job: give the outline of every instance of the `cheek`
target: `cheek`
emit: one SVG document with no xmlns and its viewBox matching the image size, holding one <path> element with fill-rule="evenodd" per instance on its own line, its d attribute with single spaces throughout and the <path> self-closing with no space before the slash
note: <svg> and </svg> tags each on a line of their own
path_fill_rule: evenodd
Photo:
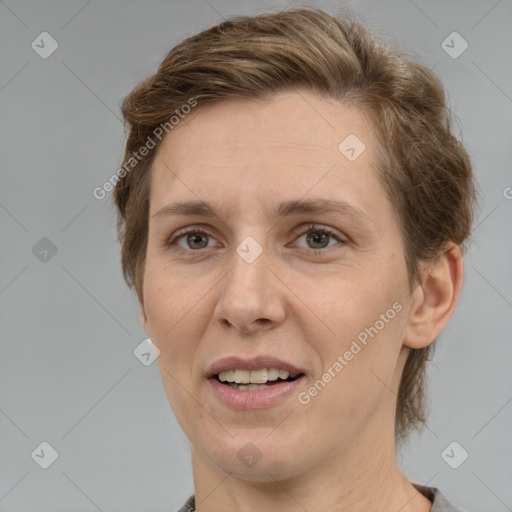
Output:
<svg viewBox="0 0 512 512">
<path fill-rule="evenodd" d="M 195 401 L 190 399 L 190 393 L 193 389 L 192 377 L 194 369 L 193 365 L 196 357 L 201 334 L 198 330 L 199 326 L 197 319 L 201 312 L 201 304 L 192 293 L 187 293 L 173 275 L 170 279 L 167 272 L 154 272 L 150 264 L 146 271 L 144 286 L 144 302 L 148 325 L 147 330 L 148 334 L 160 350 L 160 355 L 157 359 L 162 381 L 169 404 L 178 422 L 182 426 L 186 425 L 186 418 L 197 417 L 198 412 L 194 408 Z"/>
<path fill-rule="evenodd" d="M 323 424 L 345 425 L 345 433 L 349 439 L 356 435 L 358 429 L 372 422 L 372 417 L 379 416 L 385 411 L 389 410 L 395 398 L 393 380 L 401 344 L 396 342 L 400 337 L 400 321 L 396 316 L 379 331 L 375 331 L 375 320 L 363 327 L 356 330 L 356 334 L 339 340 L 335 347 L 330 347 L 324 358 L 324 373 L 319 379 L 323 382 L 329 381 L 311 402 L 317 401 L 316 407 L 322 412 L 318 416 Z M 318 379 L 312 386 L 322 388 L 323 384 L 318 385 Z M 340 435 L 335 433 L 335 427 L 332 435 Z"/>
<path fill-rule="evenodd" d="M 303 283 L 303 288 L 310 291 L 303 294 L 311 307 L 330 329 L 331 346 L 335 346 L 337 350 L 345 349 L 347 342 L 359 338 L 362 343 L 379 333 L 379 338 L 385 337 L 396 338 L 390 334 L 398 332 L 396 328 L 400 325 L 404 310 L 404 303 L 408 293 L 404 280 L 390 269 L 384 270 L 380 267 L 374 271 L 368 269 L 363 273 L 349 272 L 344 272 L 335 279 L 326 279 L 320 287 L 317 282 Z"/>
<path fill-rule="evenodd" d="M 171 268 L 155 256 L 148 254 L 144 277 L 144 306 L 149 327 L 155 340 L 160 337 L 172 335 L 175 328 L 188 314 L 193 314 L 193 306 L 198 303 L 200 297 L 196 297 L 199 293 L 198 286 L 194 286 L 190 281 L 182 278 Z"/>
<path fill-rule="evenodd" d="M 331 332 L 327 339 L 317 338 L 317 350 L 321 355 L 323 370 L 322 381 L 330 381 L 325 386 L 325 404 L 334 403 L 350 415 L 366 414 L 381 398 L 392 380 L 403 339 L 406 312 L 404 296 L 408 291 L 400 277 L 394 280 L 392 275 L 380 272 L 364 276 L 359 275 L 357 279 L 343 279 L 324 293 L 319 316 L 325 318 Z"/>
<path fill-rule="evenodd" d="M 175 276 L 167 271 L 158 269 L 150 263 L 146 268 L 144 284 L 144 304 L 147 320 L 147 333 L 160 350 L 160 355 L 158 359 L 161 370 L 167 370 L 161 374 L 165 382 L 171 381 L 175 378 L 181 381 L 190 377 L 192 364 L 197 342 L 201 338 L 197 333 L 197 315 L 201 314 L 201 306 L 200 298 L 183 286 Z"/>
</svg>

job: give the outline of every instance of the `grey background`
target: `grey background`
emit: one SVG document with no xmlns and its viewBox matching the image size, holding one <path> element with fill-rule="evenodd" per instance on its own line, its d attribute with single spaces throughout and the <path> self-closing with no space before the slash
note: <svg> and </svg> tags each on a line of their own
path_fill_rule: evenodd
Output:
<svg viewBox="0 0 512 512">
<path fill-rule="evenodd" d="M 289 1 L 192 0 L 188 1 L 0 0 L 0 144 L 1 156 L 0 219 L 2 251 L 0 281 L 1 348 L 0 367 L 0 511 L 173 511 L 193 492 L 192 470 L 187 439 L 178 427 L 165 397 L 156 362 L 146 368 L 132 352 L 146 336 L 139 322 L 138 302 L 122 281 L 111 198 L 99 202 L 91 193 L 120 167 L 124 140 L 119 103 L 137 82 L 153 72 L 172 45 L 232 14 L 247 14 L 290 5 Z M 511 162 L 512 102 L 510 51 L 512 47 L 512 5 L 511 1 L 373 1 L 345 2 L 373 28 L 437 71 L 445 84 L 465 142 L 472 156 L 483 197 L 473 244 L 466 257 L 466 282 L 457 312 L 441 336 L 431 371 L 429 423 L 422 435 L 413 437 L 409 448 L 400 455 L 401 466 L 411 481 L 439 487 L 453 503 L 469 511 L 512 511 L 512 384 L 510 376 L 512 287 L 511 248 L 512 188 Z M 456 470 L 448 466 L 439 454 L 454 440 L 468 451 L 470 457 Z M 35 463 L 30 454 L 45 440 L 57 450 L 59 458 L 45 471 Z M 470 46 L 457 60 L 449 56 L 440 45 L 453 30 L 459 32 Z M 42 31 L 48 31 L 60 46 L 48 59 L 42 59 L 30 46 Z M 57 247 L 56 255 L 36 256 L 41 247 L 32 248 L 45 236 Z M 308 3 L 335 13 L 340 3 L 320 1 Z"/>
</svg>

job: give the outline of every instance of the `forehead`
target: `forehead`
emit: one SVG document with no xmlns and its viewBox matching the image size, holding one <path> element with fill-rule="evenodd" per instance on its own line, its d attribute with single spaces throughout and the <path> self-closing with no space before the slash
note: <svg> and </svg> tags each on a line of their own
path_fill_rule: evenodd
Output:
<svg viewBox="0 0 512 512">
<path fill-rule="evenodd" d="M 168 148 L 179 154 L 179 146 L 194 139 L 199 153 L 215 151 L 219 153 L 228 152 L 245 151 L 248 145 L 255 147 L 262 144 L 268 152 L 274 146 L 283 157 L 291 156 L 298 147 L 309 150 L 314 159 L 314 152 L 330 150 L 338 157 L 338 145 L 346 136 L 353 134 L 361 139 L 369 137 L 369 124 L 361 110 L 330 98 L 321 97 L 316 93 L 304 91 L 283 92 L 264 100 L 241 98 L 199 105 L 165 138 L 159 149 L 164 150 Z"/>
<path fill-rule="evenodd" d="M 307 194 L 354 202 L 375 200 L 372 196 L 385 194 L 374 171 L 376 139 L 366 118 L 358 110 L 331 99 L 326 99 L 308 91 L 299 91 L 279 94 L 265 101 L 249 99 L 231 99 L 212 104 L 200 105 L 166 136 L 158 149 L 153 167 L 150 206 L 152 215 L 167 202 L 180 199 L 216 201 L 227 206 L 260 205 L 271 202 L 276 196 L 283 200 L 295 200 Z"/>
</svg>

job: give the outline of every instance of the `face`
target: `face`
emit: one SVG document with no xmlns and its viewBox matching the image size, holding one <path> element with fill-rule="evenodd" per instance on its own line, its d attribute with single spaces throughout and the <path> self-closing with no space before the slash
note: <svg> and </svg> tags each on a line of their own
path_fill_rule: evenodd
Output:
<svg viewBox="0 0 512 512">
<path fill-rule="evenodd" d="M 169 134 L 157 151 L 152 177 L 147 258 L 144 277 L 142 318 L 147 334 L 161 351 L 158 363 L 168 399 L 176 417 L 190 441 L 196 461 L 243 478 L 262 481 L 316 471 L 370 453 L 393 449 L 394 403 L 407 350 L 403 345 L 408 320 L 409 288 L 399 221 L 376 172 L 376 137 L 361 112 L 305 91 L 282 93 L 265 102 L 237 99 L 199 107 Z M 303 375 L 290 382 L 274 384 L 259 390 L 235 389 L 207 376 L 212 364 L 229 357 L 241 358 L 227 367 L 255 369 L 290 365 Z M 176 203 L 207 202 L 210 208 L 176 207 Z M 265 380 L 261 373 L 235 372 L 235 376 Z"/>
</svg>

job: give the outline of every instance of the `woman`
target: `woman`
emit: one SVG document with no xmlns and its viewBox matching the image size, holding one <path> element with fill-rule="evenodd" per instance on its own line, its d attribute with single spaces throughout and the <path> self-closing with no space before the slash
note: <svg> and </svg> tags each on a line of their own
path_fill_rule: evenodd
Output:
<svg viewBox="0 0 512 512">
<path fill-rule="evenodd" d="M 322 510 L 436 512 L 455 510 L 437 489 L 410 482 L 397 466 L 396 447 L 424 423 L 424 368 L 436 338 L 455 310 L 463 281 L 462 245 L 470 233 L 475 192 L 469 156 L 450 130 L 442 86 L 428 69 L 406 59 L 376 40 L 363 26 L 308 7 L 250 17 L 234 18 L 182 42 L 168 54 L 155 74 L 136 87 L 123 102 L 123 113 L 130 129 L 123 166 L 115 192 L 124 275 L 137 292 L 145 331 L 160 351 L 159 367 L 171 408 L 191 443 L 195 491 L 181 511 Z"/>
</svg>

